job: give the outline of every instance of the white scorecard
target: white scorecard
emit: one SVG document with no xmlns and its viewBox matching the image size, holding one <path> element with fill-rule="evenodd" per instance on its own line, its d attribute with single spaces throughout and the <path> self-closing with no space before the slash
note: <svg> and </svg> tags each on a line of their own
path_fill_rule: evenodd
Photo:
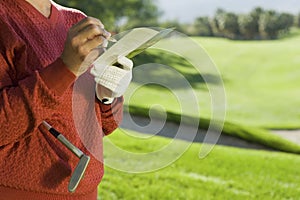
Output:
<svg viewBox="0 0 300 200">
<path fill-rule="evenodd" d="M 112 65 L 117 62 L 117 57 L 120 56 L 125 56 L 129 58 L 131 58 L 135 56 L 156 43 L 167 36 L 170 33 L 175 29 L 172 28 L 168 29 L 164 29 L 160 31 L 155 30 L 150 28 L 136 28 L 126 33 L 123 37 L 104 52 L 94 63 L 95 66 L 103 66 Z"/>
</svg>

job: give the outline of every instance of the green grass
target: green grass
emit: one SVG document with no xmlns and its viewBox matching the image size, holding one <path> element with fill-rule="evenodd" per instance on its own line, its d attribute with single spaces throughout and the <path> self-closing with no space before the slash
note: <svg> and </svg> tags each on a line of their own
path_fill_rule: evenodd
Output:
<svg viewBox="0 0 300 200">
<path fill-rule="evenodd" d="M 246 150 L 221 146 L 216 146 L 210 154 L 204 159 L 199 159 L 198 155 L 201 148 L 201 144 L 192 144 L 190 148 L 176 161 L 164 168 L 154 172 L 142 174 L 131 174 L 115 170 L 108 167 L 105 168 L 105 175 L 99 187 L 99 198 L 105 200 L 123 199 L 130 200 L 166 199 L 213 200 L 224 200 L 245 199 L 266 200 L 299 199 L 300 193 L 300 176 L 299 172 L 300 160 L 299 156 L 290 154 L 274 152 L 251 150 Z M 155 136 L 150 139 L 145 141 L 137 138 L 138 133 L 128 132 L 131 136 L 126 135 L 122 131 L 118 130 L 108 138 L 120 148 L 126 151 L 144 153 L 151 152 L 169 143 L 169 139 L 159 137 Z M 131 160 L 122 161 L 122 158 L 119 158 L 125 165 L 130 164 Z M 185 142 L 181 141 L 177 145 L 185 145 Z M 109 156 L 109 152 L 105 151 L 105 157 Z"/>
<path fill-rule="evenodd" d="M 227 119 L 232 122 L 237 123 L 272 128 L 300 128 L 300 113 L 298 108 L 300 105 L 300 78 L 300 60 L 297 52 L 300 52 L 300 46 L 294 45 L 300 42 L 300 35 L 281 40 L 269 41 L 233 41 L 218 39 L 211 39 L 197 38 L 196 41 L 203 45 L 211 56 L 219 68 L 224 79 L 228 103 Z"/>
<path fill-rule="evenodd" d="M 121 172 L 113 168 L 118 165 L 127 171 L 146 168 L 149 164 L 155 166 L 156 157 L 147 161 L 121 156 L 123 152 L 131 152 L 135 155 L 146 155 L 171 144 L 172 140 L 155 136 L 150 137 L 131 131 L 118 129 L 115 133 L 107 137 L 104 141 L 104 158 L 106 162 L 104 179 L 99 186 L 99 198 L 106 200 L 122 199 L 129 200 L 167 199 L 212 200 L 238 200 L 242 199 L 265 200 L 299 199 L 300 193 L 299 155 L 272 151 L 253 150 L 241 149 L 216 145 L 211 153 L 203 159 L 199 159 L 199 153 L 204 145 L 195 143 L 177 159 L 164 168 L 151 172 L 139 174 Z M 300 153 L 300 147 L 275 135 L 261 128 L 291 129 L 300 127 L 300 113 L 298 108 L 300 104 L 300 60 L 298 55 L 300 48 L 298 44 L 300 40 L 299 30 L 294 30 L 292 35 L 276 41 L 232 41 L 224 39 L 210 38 L 193 38 L 204 47 L 217 65 L 225 85 L 227 102 L 226 117 L 222 132 L 287 152 Z M 137 72 L 131 87 L 137 86 L 145 81 L 149 77 L 156 82 L 173 85 L 172 91 L 154 84 L 139 88 L 133 93 L 125 94 L 126 102 L 125 110 L 137 115 L 148 116 L 150 108 L 154 105 L 155 111 L 151 110 L 151 116 L 162 117 L 167 113 L 166 120 L 180 123 L 182 114 L 185 118 L 185 122 L 189 123 L 200 120 L 200 128 L 207 129 L 211 118 L 211 103 L 208 88 L 222 85 L 220 81 L 214 74 L 202 73 L 202 76 L 183 59 L 165 52 L 151 50 L 135 59 L 136 65 L 151 62 L 165 64 L 171 66 L 188 79 L 199 100 L 200 115 L 195 112 L 196 106 L 183 94 L 188 88 L 177 83 L 181 80 L 168 70 L 159 70 L 147 71 L 146 77 L 143 71 Z M 179 149 L 186 147 L 189 143 L 178 140 L 174 150 L 163 156 L 162 162 Z M 121 152 L 115 151 L 108 146 L 108 141 L 118 147 Z M 183 103 L 177 99 L 176 94 L 183 97 Z"/>
<path fill-rule="evenodd" d="M 299 56 L 300 48 L 299 44 L 300 36 L 297 29 L 292 36 L 280 40 L 262 41 L 233 41 L 225 39 L 215 38 L 193 38 L 193 40 L 203 46 L 217 66 L 220 72 L 225 85 L 227 105 L 226 112 L 226 121 L 233 123 L 242 125 L 278 129 L 293 129 L 300 128 L 300 113 L 298 108 L 300 107 L 300 58 Z M 195 69 L 191 68 L 189 63 L 185 62 L 182 58 L 155 50 L 149 50 L 147 54 L 142 54 L 135 60 L 136 64 L 152 62 L 156 63 L 167 64 L 177 70 L 187 78 L 193 87 L 199 100 L 199 106 L 201 110 L 201 117 L 206 118 L 211 118 L 211 100 L 208 90 L 208 86 L 220 85 L 218 78 L 211 74 L 202 74 L 209 81 L 206 85 L 203 79 Z M 146 108 L 153 104 L 160 104 L 167 110 L 177 113 L 181 113 L 180 103 L 170 91 L 165 88 L 161 88 L 157 86 L 150 85 L 141 88 L 131 96 L 129 103 L 131 105 Z M 147 75 L 155 80 L 159 80 L 170 81 L 173 85 L 178 79 L 166 71 L 162 70 Z M 171 91 L 175 92 L 183 92 L 185 88 L 179 86 Z M 141 81 L 136 73 L 134 85 L 138 85 Z M 192 112 L 184 111 L 186 115 L 200 117 Z"/>
</svg>

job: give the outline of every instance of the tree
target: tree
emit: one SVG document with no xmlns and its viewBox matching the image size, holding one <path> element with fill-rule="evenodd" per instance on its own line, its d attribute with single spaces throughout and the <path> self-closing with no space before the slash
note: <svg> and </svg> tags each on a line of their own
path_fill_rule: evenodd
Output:
<svg viewBox="0 0 300 200">
<path fill-rule="evenodd" d="M 253 38 L 260 38 L 259 23 L 260 17 L 261 19 L 262 13 L 263 15 L 265 11 L 264 9 L 260 7 L 258 7 L 254 8 L 250 13 L 251 18 L 252 17 L 254 25 L 253 28 L 253 34 L 256 36 Z"/>
<path fill-rule="evenodd" d="M 223 28 L 225 21 L 225 14 L 226 14 L 225 10 L 218 8 L 212 21 L 211 20 L 211 25 L 213 32 L 215 36 L 224 36 L 222 28 Z"/>
<path fill-rule="evenodd" d="M 277 12 L 271 10 L 264 13 L 260 18 L 259 23 L 259 27 L 260 33 L 264 39 L 275 39 L 278 37 L 279 29 L 278 21 L 279 17 L 278 13 L 275 13 Z"/>
<path fill-rule="evenodd" d="M 217 37 L 221 37 L 222 36 L 219 29 L 218 22 L 216 18 L 216 17 L 212 18 L 210 21 L 210 25 L 212 29 L 213 36 Z"/>
<path fill-rule="evenodd" d="M 238 20 L 240 29 L 240 32 L 244 38 L 245 39 L 254 39 L 259 35 L 258 26 L 258 21 L 256 21 L 252 15 L 248 14 L 249 15 L 240 15 Z"/>
<path fill-rule="evenodd" d="M 196 35 L 201 36 L 213 36 L 213 32 L 210 21 L 208 17 L 200 17 L 196 19 L 194 23 L 195 33 Z"/>
<path fill-rule="evenodd" d="M 155 4 L 154 0 L 120 0 L 116 1 L 96 0 L 87 0 L 83 1 L 77 0 L 57 0 L 57 2 L 70 7 L 74 7 L 79 9 L 89 15 L 100 19 L 104 24 L 108 30 L 113 31 L 119 31 L 123 28 L 133 28 L 139 26 L 153 26 L 157 25 L 158 18 L 161 14 L 161 13 Z"/>
<path fill-rule="evenodd" d="M 216 13 L 213 20 L 211 22 L 211 27 L 214 34 L 214 35 L 219 36 L 227 37 L 233 39 L 239 35 L 239 30 L 238 17 L 236 14 L 229 12 L 224 11 L 226 10 L 221 9 L 217 9 Z"/>
<path fill-rule="evenodd" d="M 294 22 L 294 16 L 292 14 L 286 13 L 281 13 L 278 17 L 278 29 L 284 33 L 288 33 L 290 28 L 293 26 Z"/>
<path fill-rule="evenodd" d="M 239 17 L 239 23 L 240 31 L 244 39 L 256 39 L 260 38 L 259 27 L 259 21 L 261 16 L 264 12 L 264 10 L 260 7 L 255 7 L 249 14 L 241 15 Z"/>
<path fill-rule="evenodd" d="M 233 39 L 236 38 L 239 34 L 239 29 L 238 16 L 236 14 L 229 12 L 230 13 L 226 13 L 224 17 L 224 22 L 222 27 L 221 28 L 221 29 L 226 37 Z"/>
<path fill-rule="evenodd" d="M 288 33 L 290 28 L 293 26 L 294 20 L 294 16 L 290 14 L 286 13 L 275 13 L 277 12 L 271 10 L 264 13 L 260 19 L 259 23 L 260 31 L 263 37 L 267 39 L 275 39 L 278 37 L 279 33 Z"/>
<path fill-rule="evenodd" d="M 297 17 L 296 24 L 297 22 L 297 27 L 299 27 L 300 29 L 300 12 Z"/>
<path fill-rule="evenodd" d="M 253 9 L 250 13 L 250 14 L 253 19 L 253 20 L 258 22 L 262 14 L 264 14 L 264 12 L 265 12 L 263 8 L 259 7 L 257 7 Z M 258 26 L 257 24 L 257 31 L 259 27 Z"/>
<path fill-rule="evenodd" d="M 176 20 L 169 20 L 171 21 L 166 21 L 162 23 L 161 22 L 159 26 L 163 28 L 172 28 L 172 27 L 176 28 L 176 32 L 177 31 L 184 34 L 189 35 L 195 35 L 193 30 L 189 30 L 190 28 L 189 26 L 181 23 Z"/>
<path fill-rule="evenodd" d="M 131 9 L 129 9 L 127 10 L 131 12 L 127 14 L 126 13 L 127 19 L 127 25 L 124 27 L 127 29 L 143 26 L 153 27 L 154 26 L 158 26 L 158 19 L 161 15 L 162 13 L 158 8 L 153 2 L 152 0 L 141 0 L 137 2 L 141 3 L 139 4 L 141 5 L 137 6 L 135 11 Z"/>
</svg>

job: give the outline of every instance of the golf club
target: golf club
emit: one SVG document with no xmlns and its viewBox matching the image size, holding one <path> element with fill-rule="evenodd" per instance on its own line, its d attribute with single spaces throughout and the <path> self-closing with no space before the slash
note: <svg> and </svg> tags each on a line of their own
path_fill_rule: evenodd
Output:
<svg viewBox="0 0 300 200">
<path fill-rule="evenodd" d="M 59 132 L 56 130 L 50 125 L 45 121 L 43 121 L 43 124 L 52 135 L 56 138 L 73 153 L 79 158 L 80 158 L 80 160 L 75 169 L 71 177 L 68 187 L 69 192 L 74 192 L 76 189 L 85 172 L 85 171 L 90 160 L 90 157 L 86 155 L 79 149 L 75 146 L 69 141 Z"/>
</svg>

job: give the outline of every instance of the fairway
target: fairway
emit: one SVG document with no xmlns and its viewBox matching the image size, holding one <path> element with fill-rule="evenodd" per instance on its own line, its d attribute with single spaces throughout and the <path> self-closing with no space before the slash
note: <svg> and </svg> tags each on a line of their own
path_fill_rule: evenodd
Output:
<svg viewBox="0 0 300 200">
<path fill-rule="evenodd" d="M 295 129 L 300 127 L 300 114 L 299 110 L 300 102 L 300 67 L 300 59 L 299 55 L 300 49 L 300 45 L 295 45 L 300 42 L 300 34 L 285 39 L 270 41 L 233 41 L 225 39 L 215 38 L 192 38 L 205 49 L 220 72 L 225 87 L 227 104 L 226 113 L 226 121 L 237 124 L 276 129 Z M 138 64 L 151 63 L 149 62 L 164 64 L 172 67 L 180 72 L 192 85 L 198 98 L 201 111 L 201 117 L 210 118 L 211 113 L 210 104 L 211 99 L 207 87 L 210 84 L 215 84 L 213 75 L 211 78 L 212 82 L 204 82 L 199 72 L 183 59 L 167 53 L 149 49 L 147 55 L 141 55 L 134 61 Z M 166 109 L 174 112 L 181 113 L 180 103 L 168 89 L 157 86 L 149 85 L 140 88 L 135 94 L 130 96 L 130 100 L 129 104 L 142 107 L 147 108 L 154 104 L 159 104 Z M 154 80 L 163 79 L 174 81 L 171 76 L 166 73 L 163 70 L 149 74 Z M 183 114 L 199 117 L 192 112 Z M 175 90 L 179 91 L 185 89 L 179 87 Z M 131 84 L 139 84 L 138 76 L 137 81 Z"/>
<path fill-rule="evenodd" d="M 195 200 L 201 199 L 208 200 L 261 199 L 268 200 L 297 199 L 300 195 L 300 175 L 298 170 L 300 163 L 300 157 L 296 155 L 282 153 L 252 150 L 247 150 L 220 146 L 216 146 L 211 153 L 205 159 L 199 159 L 198 155 L 201 148 L 201 144 L 193 144 L 179 159 L 163 169 L 153 172 L 141 174 L 130 174 L 122 172 L 106 167 L 105 177 L 99 186 L 99 197 L 104 200 L 130 199 L 131 200 L 158 200 L 165 199 L 186 200 L 184 199 Z M 125 134 L 120 130 L 108 137 L 116 146 L 125 151 L 140 153 L 152 152 L 169 143 L 170 139 L 163 138 L 155 136 L 149 140 L 143 140 L 141 135 L 126 130 L 131 136 Z M 132 160 L 119 157 L 115 157 L 125 165 L 134 164 Z M 183 145 L 186 143 L 180 140 L 179 145 Z M 109 156 L 109 152 L 105 152 L 105 157 Z"/>
<path fill-rule="evenodd" d="M 225 84 L 228 104 L 227 116 L 227 120 L 237 123 L 272 128 L 300 128 L 300 113 L 299 109 L 300 103 L 300 67 L 300 59 L 299 54 L 300 50 L 300 46 L 295 44 L 300 43 L 300 36 L 286 39 L 271 41 L 232 41 L 220 39 L 197 38 L 196 41 L 203 45 L 220 70 Z"/>
<path fill-rule="evenodd" d="M 99 199 L 162 200 L 166 199 L 185 200 L 220 200 L 261 199 L 266 200 L 299 199 L 300 193 L 300 176 L 299 171 L 300 159 L 299 155 L 269 151 L 241 149 L 216 145 L 211 153 L 203 159 L 199 159 L 199 153 L 203 144 L 193 143 L 187 151 L 179 158 L 162 169 L 147 173 L 135 174 L 118 171 L 111 165 L 106 165 L 106 171 L 103 180 L 99 186 Z M 192 39 L 206 50 L 220 72 L 226 93 L 226 115 L 223 133 L 266 145 L 275 149 L 299 154 L 300 147 L 259 128 L 282 129 L 300 129 L 300 113 L 298 108 L 300 104 L 300 58 L 298 54 L 300 50 L 300 36 L 298 32 L 292 37 L 274 41 L 232 41 L 227 39 L 198 37 Z M 134 80 L 130 87 L 137 88 L 133 93 L 125 93 L 125 110 L 137 115 L 148 116 L 148 109 L 152 108 L 160 113 L 167 113 L 166 120 L 179 123 L 181 114 L 202 120 L 200 127 L 205 129 L 211 117 L 211 97 L 209 91 L 210 86 L 223 85 L 218 78 L 211 74 L 201 74 L 184 59 L 166 52 L 151 49 L 135 58 L 136 65 L 148 63 L 157 63 L 170 66 L 185 77 L 189 82 L 197 97 L 200 110 L 200 117 L 196 111 L 195 105 L 187 98 L 182 102 L 178 100 L 176 94 L 182 95 L 188 88 L 176 83 L 180 82 L 173 72 L 164 69 L 148 71 L 145 77 L 140 75 L 146 71 L 139 71 L 134 73 Z M 144 135 L 131 131 L 118 129 L 115 133 L 105 138 L 104 147 L 108 140 L 124 152 L 146 155 L 171 143 L 172 139 L 163 138 L 155 136 L 145 139 Z M 104 159 L 109 162 L 111 160 L 127 167 L 142 167 L 148 163 L 111 153 L 110 148 L 105 148 Z M 156 83 L 170 84 L 176 87 L 171 90 L 158 84 L 144 84 L 146 78 Z M 179 140 L 175 143 L 180 147 L 187 143 Z M 190 108 L 182 109 L 182 103 Z"/>
</svg>

